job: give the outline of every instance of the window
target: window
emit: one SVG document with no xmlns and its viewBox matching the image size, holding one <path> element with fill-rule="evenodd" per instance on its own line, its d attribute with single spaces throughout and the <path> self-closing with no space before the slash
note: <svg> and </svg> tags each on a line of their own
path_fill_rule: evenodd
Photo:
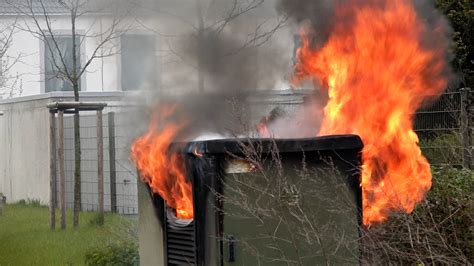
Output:
<svg viewBox="0 0 474 266">
<path fill-rule="evenodd" d="M 155 47 L 156 44 L 154 36 L 149 35 L 130 34 L 132 35 L 125 35 L 121 37 L 121 80 L 122 90 L 154 89 L 157 85 L 156 72 Z"/>
<path fill-rule="evenodd" d="M 73 87 L 67 79 L 59 74 L 61 71 L 57 68 L 63 69 L 63 64 L 61 58 L 63 59 L 69 73 L 72 73 L 73 65 L 72 51 L 73 47 L 72 36 L 63 35 L 61 36 L 54 36 L 57 46 L 54 43 L 52 37 L 47 37 L 45 44 L 45 61 L 45 92 L 58 91 L 73 91 Z M 79 70 L 81 65 L 80 54 L 80 37 L 76 37 L 76 44 L 77 48 L 76 52 L 77 56 L 77 65 Z M 51 47 L 51 50 L 48 46 L 48 43 Z M 81 89 L 79 83 L 79 90 Z"/>
</svg>

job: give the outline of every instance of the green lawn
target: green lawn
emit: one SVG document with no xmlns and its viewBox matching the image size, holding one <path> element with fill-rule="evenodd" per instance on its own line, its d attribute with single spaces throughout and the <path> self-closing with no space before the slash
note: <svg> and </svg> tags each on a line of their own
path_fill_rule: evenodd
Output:
<svg viewBox="0 0 474 266">
<path fill-rule="evenodd" d="M 106 215 L 104 227 L 99 226 L 94 223 L 97 219 L 97 213 L 80 213 L 80 226 L 76 229 L 72 229 L 72 212 L 67 212 L 67 229 L 63 231 L 58 229 L 52 232 L 49 228 L 49 213 L 48 208 L 22 204 L 6 205 L 0 218 L 0 265 L 84 265 L 84 255 L 90 250 L 99 247 L 103 247 L 106 243 L 125 241 L 135 241 L 133 236 L 137 221 L 117 215 Z M 57 217 L 57 227 L 59 227 L 59 217 Z"/>
</svg>

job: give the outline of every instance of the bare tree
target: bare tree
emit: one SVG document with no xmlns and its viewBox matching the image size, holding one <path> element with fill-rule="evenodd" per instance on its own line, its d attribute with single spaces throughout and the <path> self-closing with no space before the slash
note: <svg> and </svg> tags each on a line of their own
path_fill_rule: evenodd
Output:
<svg viewBox="0 0 474 266">
<path fill-rule="evenodd" d="M 21 74 L 13 72 L 14 66 L 21 62 L 21 61 L 25 54 L 18 54 L 14 56 L 9 55 L 8 51 L 11 47 L 13 36 L 16 30 L 15 26 L 17 21 L 16 17 L 13 22 L 7 24 L 0 27 L 0 98 L 10 98 L 16 96 L 20 96 L 22 93 L 22 85 Z"/>
<path fill-rule="evenodd" d="M 82 77 L 86 74 L 92 62 L 99 58 L 110 56 L 117 53 L 118 49 L 114 42 L 127 29 L 122 24 L 127 13 L 116 10 L 107 9 L 106 1 L 76 0 L 28 0 L 16 1 L 10 0 L 9 4 L 25 17 L 25 22 L 19 28 L 31 33 L 45 43 L 45 49 L 51 56 L 50 65 L 52 74 L 49 78 L 55 78 L 63 80 L 72 87 L 75 101 L 79 101 L 80 82 Z M 75 157 L 74 180 L 74 213 L 73 224 L 76 228 L 79 223 L 79 214 L 81 206 L 81 150 L 79 109 L 76 109 L 74 115 L 74 153 Z M 53 2 L 69 19 L 69 26 L 72 52 L 68 53 L 61 48 L 61 35 L 55 27 L 56 17 L 49 11 L 48 6 Z M 92 52 L 87 55 L 84 63 L 81 62 L 80 48 L 83 42 L 97 40 Z M 99 16 L 106 16 L 109 21 L 106 28 L 99 31 L 93 31 L 97 25 Z M 92 21 L 87 29 L 78 30 L 78 20 L 84 17 Z"/>
</svg>

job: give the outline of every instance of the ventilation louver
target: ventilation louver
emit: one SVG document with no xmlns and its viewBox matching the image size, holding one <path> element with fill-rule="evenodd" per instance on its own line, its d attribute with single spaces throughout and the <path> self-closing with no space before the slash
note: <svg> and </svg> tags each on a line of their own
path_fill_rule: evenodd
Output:
<svg viewBox="0 0 474 266">
<path fill-rule="evenodd" d="M 168 210 L 166 220 L 166 252 L 168 265 L 196 265 L 195 243 L 196 245 L 195 235 L 194 222 L 185 222 L 185 224 L 177 220 Z"/>
</svg>

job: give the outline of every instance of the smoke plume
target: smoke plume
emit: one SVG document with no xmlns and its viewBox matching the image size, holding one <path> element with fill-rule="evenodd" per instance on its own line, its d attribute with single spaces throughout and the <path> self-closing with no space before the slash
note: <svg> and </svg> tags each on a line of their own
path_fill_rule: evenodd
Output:
<svg viewBox="0 0 474 266">
<path fill-rule="evenodd" d="M 278 82 L 284 82 L 293 67 L 291 62 L 293 43 L 292 37 L 286 28 L 284 18 L 276 12 L 274 3 L 267 3 L 261 0 L 243 1 L 209 1 L 203 0 L 185 4 L 180 1 L 159 0 L 154 2 L 143 2 L 139 4 L 138 14 L 140 23 L 155 33 L 160 40 L 159 58 L 161 67 L 160 72 L 160 82 L 153 94 L 153 101 L 176 102 L 189 123 L 182 135 L 187 139 L 209 132 L 230 135 L 241 134 L 249 128 L 255 119 L 248 107 L 250 97 L 259 91 L 273 89 Z M 159 21 L 153 23 L 151 17 Z"/>
</svg>

